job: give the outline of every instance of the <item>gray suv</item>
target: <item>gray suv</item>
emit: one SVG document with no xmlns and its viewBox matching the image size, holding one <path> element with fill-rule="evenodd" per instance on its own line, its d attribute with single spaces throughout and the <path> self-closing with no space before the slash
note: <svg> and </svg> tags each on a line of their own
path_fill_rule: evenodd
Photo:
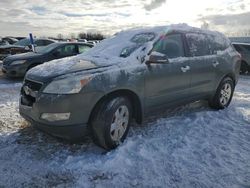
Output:
<svg viewBox="0 0 250 188">
<path fill-rule="evenodd" d="M 136 29 L 121 32 L 101 42 L 84 54 L 75 57 L 52 61 L 31 69 L 26 75 L 21 91 L 20 102 L 20 114 L 34 126 L 55 136 L 68 139 L 76 139 L 81 138 L 88 133 L 92 133 L 94 142 L 105 149 L 112 149 L 118 146 L 126 137 L 132 120 L 142 124 L 144 118 L 160 110 L 190 102 L 204 99 L 208 101 L 210 106 L 215 109 L 225 109 L 231 101 L 240 70 L 240 56 L 231 45 L 228 39 L 218 32 L 206 31 L 184 25 L 172 25 L 170 26 Z"/>
</svg>

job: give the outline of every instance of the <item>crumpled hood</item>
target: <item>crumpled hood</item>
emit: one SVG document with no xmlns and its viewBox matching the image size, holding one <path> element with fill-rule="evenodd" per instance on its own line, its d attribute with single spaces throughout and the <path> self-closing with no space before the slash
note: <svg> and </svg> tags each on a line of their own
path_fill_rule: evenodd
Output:
<svg viewBox="0 0 250 188">
<path fill-rule="evenodd" d="M 99 68 L 111 67 L 112 63 L 108 64 L 100 64 L 101 57 L 98 64 L 95 58 L 86 58 L 75 56 L 77 57 L 69 57 L 57 60 L 54 60 L 35 67 L 28 71 L 26 75 L 26 78 L 39 81 L 46 81 L 59 76 L 62 75 L 80 71 L 94 70 L 98 70 L 102 71 Z"/>
</svg>

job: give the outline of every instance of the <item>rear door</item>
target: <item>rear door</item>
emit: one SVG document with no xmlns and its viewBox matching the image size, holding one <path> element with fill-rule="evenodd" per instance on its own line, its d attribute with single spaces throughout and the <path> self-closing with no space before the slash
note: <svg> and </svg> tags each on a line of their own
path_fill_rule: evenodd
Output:
<svg viewBox="0 0 250 188">
<path fill-rule="evenodd" d="M 214 88 L 216 75 L 216 69 L 219 64 L 217 57 L 211 50 L 213 47 L 208 36 L 204 34 L 198 33 L 189 33 L 185 35 L 188 48 L 189 48 L 189 57 L 190 55 L 189 61 L 191 72 L 191 79 L 190 92 L 192 95 L 194 99 L 200 99 L 200 97 L 205 96 L 203 97 L 210 95 Z"/>
<path fill-rule="evenodd" d="M 153 51 L 158 52 L 164 54 L 168 57 L 169 63 L 161 64 L 152 64 L 148 65 L 148 69 L 145 76 L 145 95 L 147 111 L 152 110 L 166 104 L 170 105 L 187 99 L 189 95 L 190 81 L 191 79 L 189 63 L 185 55 L 183 42 L 182 38 L 182 34 L 173 34 L 161 37 L 159 41 L 154 45 Z"/>
</svg>

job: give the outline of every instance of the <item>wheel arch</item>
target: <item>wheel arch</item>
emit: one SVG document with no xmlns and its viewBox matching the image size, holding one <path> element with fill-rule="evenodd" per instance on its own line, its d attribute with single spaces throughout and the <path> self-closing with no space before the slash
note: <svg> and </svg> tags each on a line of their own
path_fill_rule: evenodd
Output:
<svg viewBox="0 0 250 188">
<path fill-rule="evenodd" d="M 236 75 L 233 73 L 229 73 L 220 78 L 219 82 L 217 84 L 215 89 L 217 90 L 217 89 L 222 81 L 226 78 L 228 77 L 229 78 L 233 80 L 234 85 L 236 85 L 237 81 L 236 79 Z"/>
<path fill-rule="evenodd" d="M 90 123 L 97 111 L 101 104 L 106 100 L 108 100 L 115 97 L 122 96 L 126 97 L 130 100 L 133 110 L 133 117 L 138 124 L 142 123 L 143 119 L 143 109 L 141 101 L 138 95 L 134 92 L 128 89 L 119 89 L 106 94 L 98 100 L 94 106 L 94 107 L 91 112 L 89 118 L 88 123 Z"/>
</svg>

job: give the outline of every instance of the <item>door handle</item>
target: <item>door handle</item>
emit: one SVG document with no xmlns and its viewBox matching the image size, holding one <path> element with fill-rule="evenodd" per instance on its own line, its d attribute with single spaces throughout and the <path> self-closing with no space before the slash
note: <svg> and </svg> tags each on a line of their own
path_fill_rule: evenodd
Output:
<svg viewBox="0 0 250 188">
<path fill-rule="evenodd" d="M 219 62 L 217 61 L 215 62 L 213 62 L 213 66 L 216 68 L 219 64 Z"/>
<path fill-rule="evenodd" d="M 184 66 L 186 67 L 181 67 L 182 72 L 184 72 L 184 73 L 188 71 L 189 69 L 190 71 L 190 66 Z"/>
</svg>

